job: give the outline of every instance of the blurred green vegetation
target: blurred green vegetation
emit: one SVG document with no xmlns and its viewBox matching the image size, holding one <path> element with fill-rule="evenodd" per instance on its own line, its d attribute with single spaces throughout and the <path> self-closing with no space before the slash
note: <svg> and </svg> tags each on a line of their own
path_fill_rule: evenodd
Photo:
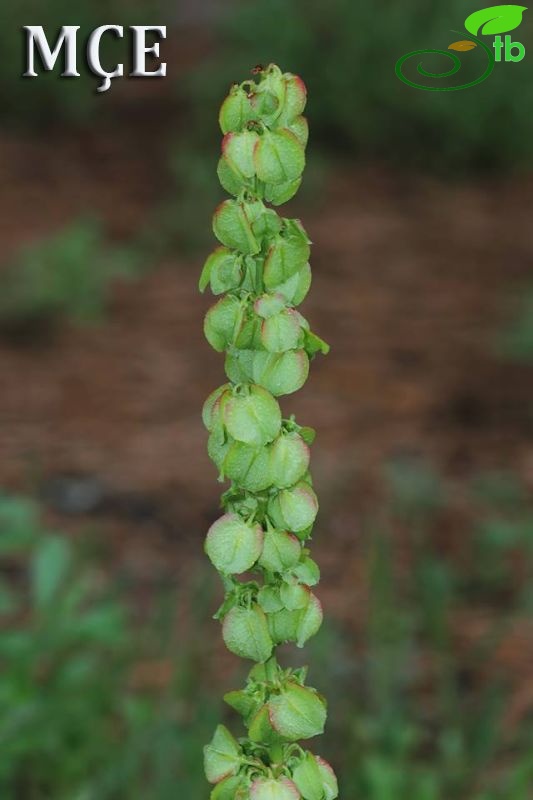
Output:
<svg viewBox="0 0 533 800">
<path fill-rule="evenodd" d="M 463 489 L 478 521 L 464 539 L 463 553 L 448 553 L 438 538 L 439 526 L 450 505 L 452 488 L 425 464 L 403 460 L 389 464 L 385 478 L 385 503 L 365 521 L 365 610 L 354 609 L 357 635 L 330 622 L 306 651 L 316 684 L 330 697 L 331 710 L 328 735 L 316 746 L 339 770 L 343 797 L 367 800 L 528 800 L 533 778 L 533 726 L 525 718 L 514 728 L 503 723 L 515 677 L 509 670 L 487 676 L 486 668 L 511 625 L 530 616 L 533 599 L 525 588 L 533 575 L 533 510 L 527 492 L 511 474 L 491 473 L 480 475 Z M 217 670 L 208 610 L 216 604 L 202 578 L 186 597 L 184 588 L 170 594 L 162 589 L 150 612 L 136 620 L 126 601 L 132 590 L 116 581 L 111 593 L 100 556 L 43 527 L 36 507 L 25 499 L 4 497 L 0 501 L 0 554 L 4 568 L 0 596 L 4 632 L 0 645 L 1 674 L 0 681 L 0 796 L 9 800 L 126 800 L 208 796 L 202 773 L 201 749 L 222 712 L 213 680 Z M 492 620 L 485 633 L 470 647 L 456 642 L 457 618 L 476 609 Z M 138 675 L 162 663 L 169 668 L 160 684 L 144 686 Z M 188 608 L 186 627 L 175 621 Z M 521 563 L 521 580 L 515 574 L 517 556 Z M 302 658 L 288 648 L 287 659 Z"/>
<path fill-rule="evenodd" d="M 86 549 L 73 546 L 66 537 L 44 529 L 33 504 L 21 498 L 0 498 L 0 552 L 3 568 L 0 596 L 3 632 L 0 641 L 0 748 L 0 797 L 7 800 L 109 800 L 113 798 L 175 800 L 176 796 L 199 797 L 204 793 L 201 749 L 216 724 L 216 702 L 209 697 L 208 684 L 198 682 L 199 664 L 206 664 L 207 649 L 202 640 L 189 633 L 183 646 L 184 632 L 172 625 L 183 598 L 178 593 L 162 597 L 156 612 L 140 626 L 121 596 L 107 588 L 100 564 Z M 136 687 L 140 679 L 136 669 L 144 665 L 144 673 L 157 673 L 161 664 L 172 665 L 163 687 Z M 192 599 L 197 616 L 207 616 L 206 599 L 210 594 L 199 584 Z"/>
<path fill-rule="evenodd" d="M 17 331 L 35 328 L 62 318 L 77 322 L 84 322 L 101 319 L 109 298 L 112 282 L 118 278 L 132 278 L 138 271 L 140 252 L 122 247 L 113 247 L 106 242 L 101 225 L 93 219 L 78 219 L 53 236 L 20 249 L 14 259 L 1 270 L 0 277 L 0 327 L 5 331 Z"/>
</svg>

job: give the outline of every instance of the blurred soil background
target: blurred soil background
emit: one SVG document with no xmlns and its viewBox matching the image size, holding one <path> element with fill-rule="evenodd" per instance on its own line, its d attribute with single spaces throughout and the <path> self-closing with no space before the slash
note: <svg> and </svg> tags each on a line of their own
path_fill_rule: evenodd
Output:
<svg viewBox="0 0 533 800">
<path fill-rule="evenodd" d="M 525 800 L 533 796 L 533 500 L 533 236 L 530 222 L 533 203 L 533 61 L 502 66 L 490 81 L 466 92 L 435 94 L 407 88 L 394 77 L 394 60 L 409 50 L 441 44 L 476 4 L 453 2 L 439 12 L 416 0 L 386 7 L 379 25 L 364 4 L 253 0 L 245 4 L 111 4 L 104 10 L 53 0 L 45 9 L 35 0 L 10 11 L 0 36 L 11 76 L 0 76 L 0 256 L 0 530 L 2 631 L 0 692 L 1 796 L 7 800 L 208 797 L 201 773 L 201 747 L 222 713 L 217 697 L 241 679 L 235 659 L 224 653 L 212 615 L 220 598 L 202 552 L 204 532 L 217 515 L 220 486 L 208 457 L 199 411 L 207 394 L 224 380 L 221 360 L 203 339 L 202 318 L 211 301 L 196 288 L 203 261 L 214 245 L 209 217 L 222 196 L 215 173 L 218 150 L 217 109 L 232 80 L 243 80 L 254 63 L 275 61 L 307 80 L 312 138 L 306 187 L 281 213 L 302 218 L 313 241 L 313 286 L 303 312 L 333 348 L 327 359 L 316 360 L 304 391 L 281 400 L 285 412 L 318 429 L 312 466 L 322 507 L 313 547 L 322 569 L 320 595 L 330 622 L 309 649 L 312 681 L 331 694 L 330 736 L 318 745 L 339 769 L 345 800 Z M 86 30 L 115 21 L 169 25 L 167 79 L 114 81 L 108 94 L 96 96 L 94 78 L 21 80 L 19 70 L 22 24 L 81 24 Z M 525 18 L 521 41 L 533 31 Z"/>
</svg>

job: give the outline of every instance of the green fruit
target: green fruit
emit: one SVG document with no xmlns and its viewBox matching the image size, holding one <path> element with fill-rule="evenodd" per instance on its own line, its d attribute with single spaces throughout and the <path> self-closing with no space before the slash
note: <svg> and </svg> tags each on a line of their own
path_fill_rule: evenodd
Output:
<svg viewBox="0 0 533 800">
<path fill-rule="evenodd" d="M 224 138 L 222 144 L 222 154 L 228 165 L 237 176 L 242 179 L 249 179 L 255 176 L 254 152 L 260 140 L 256 132 L 246 130 L 238 133 L 228 133 Z"/>
<path fill-rule="evenodd" d="M 223 463 L 224 475 L 250 492 L 260 492 L 271 486 L 270 467 L 270 457 L 269 450 L 265 448 L 254 448 L 240 442 L 234 442 L 228 450 Z"/>
<path fill-rule="evenodd" d="M 333 770 L 329 763 L 319 756 L 316 757 L 322 781 L 324 792 L 324 800 L 335 800 L 338 796 L 339 792 L 337 779 Z"/>
<path fill-rule="evenodd" d="M 272 290 L 289 279 L 303 267 L 309 261 L 310 253 L 310 242 L 300 223 L 295 220 L 286 220 L 284 230 L 269 248 L 264 267 L 264 279 L 267 289 Z"/>
<path fill-rule="evenodd" d="M 269 294 L 264 294 L 255 301 L 254 306 L 255 313 L 264 320 L 271 318 L 279 314 L 285 307 L 286 303 L 284 297 L 280 294 L 271 293 Z"/>
<path fill-rule="evenodd" d="M 238 713 L 246 719 L 257 710 L 258 703 L 256 699 L 245 691 L 243 690 L 228 692 L 224 696 L 224 701 Z"/>
<path fill-rule="evenodd" d="M 284 608 L 283 609 L 267 615 L 268 625 L 271 637 L 275 644 L 279 644 L 291 641 L 296 641 L 299 621 L 301 612 L 288 610 Z"/>
<path fill-rule="evenodd" d="M 216 236 L 223 245 L 238 250 L 242 253 L 252 255 L 259 252 L 260 246 L 252 231 L 253 216 L 249 205 L 233 200 L 226 200 L 218 207 L 213 218 L 213 230 Z"/>
<path fill-rule="evenodd" d="M 288 529 L 294 532 L 302 531 L 314 523 L 318 510 L 318 503 L 317 498 L 312 488 L 305 482 L 302 482 L 290 489 L 283 490 L 279 496 L 280 511 Z"/>
<path fill-rule="evenodd" d="M 210 783 L 217 783 L 229 776 L 236 774 L 239 768 L 241 760 L 241 749 L 237 742 L 227 729 L 223 726 L 219 725 L 216 730 L 211 743 L 204 748 L 204 765 L 207 778 Z"/>
<path fill-rule="evenodd" d="M 269 585 L 264 585 L 258 592 L 257 600 L 262 609 L 268 614 L 274 613 L 280 611 L 284 608 L 284 604 L 281 598 L 279 589 L 277 587 Z"/>
<path fill-rule="evenodd" d="M 311 269 L 309 264 L 305 264 L 301 269 L 290 278 L 277 286 L 271 289 L 284 298 L 286 303 L 296 306 L 303 302 L 309 291 L 312 281 Z"/>
<path fill-rule="evenodd" d="M 206 537 L 205 548 L 206 553 L 217 570 L 225 574 L 239 574 L 250 569 L 258 559 L 262 551 L 264 537 L 262 527 L 258 524 L 250 525 L 243 521 L 237 514 L 226 514 L 215 522 L 210 528 Z"/>
<path fill-rule="evenodd" d="M 253 153 L 253 162 L 257 176 L 262 182 L 278 185 L 299 179 L 305 167 L 305 151 L 295 134 L 286 129 L 272 132 L 266 131 L 256 141 Z"/>
<path fill-rule="evenodd" d="M 268 706 L 264 704 L 254 715 L 251 719 L 248 729 L 248 734 L 252 742 L 264 743 L 268 744 L 275 741 L 279 741 L 279 735 L 274 731 L 270 722 Z"/>
<path fill-rule="evenodd" d="M 230 346 L 237 334 L 242 323 L 243 315 L 243 310 L 240 301 L 235 297 L 231 295 L 227 295 L 221 299 L 207 312 L 204 322 L 204 333 L 207 340 L 212 347 L 217 351 L 222 352 Z"/>
<path fill-rule="evenodd" d="M 305 84 L 299 76 L 288 74 L 284 76 L 285 86 L 285 96 L 284 105 L 279 120 L 280 124 L 290 124 L 303 113 L 307 100 L 307 92 Z"/>
<path fill-rule="evenodd" d="M 301 796 L 297 788 L 293 782 L 287 778 L 280 778 L 278 779 L 258 779 L 254 781 L 250 789 L 250 796 L 251 800 L 300 800 Z"/>
<path fill-rule="evenodd" d="M 275 731 L 290 741 L 296 741 L 300 739 L 308 739 L 323 733 L 327 713 L 325 701 L 316 693 L 310 689 L 290 682 L 278 695 L 271 698 L 269 702 L 270 720 Z"/>
<path fill-rule="evenodd" d="M 236 384 L 253 382 L 253 363 L 256 355 L 256 351 L 251 349 L 247 350 L 240 350 L 233 347 L 226 356 L 225 367 L 226 374 L 229 380 Z"/>
<path fill-rule="evenodd" d="M 264 539 L 263 550 L 259 559 L 259 565 L 268 571 L 276 573 L 282 573 L 298 564 L 301 553 L 301 545 L 298 539 L 294 536 L 284 531 L 272 529 L 265 532 Z"/>
<path fill-rule="evenodd" d="M 217 165 L 217 175 L 222 186 L 227 192 L 237 198 L 250 184 L 250 180 L 242 177 L 233 170 L 227 159 L 223 156 L 221 156 Z"/>
<path fill-rule="evenodd" d="M 308 557 L 304 557 L 295 567 L 292 571 L 292 573 L 298 580 L 301 583 L 311 586 L 318 584 L 320 577 L 320 571 L 318 566 L 315 561 Z"/>
<path fill-rule="evenodd" d="M 273 644 L 269 631 L 266 617 L 260 606 L 254 605 L 250 608 L 235 607 L 228 612 L 223 621 L 223 638 L 228 649 L 240 657 L 263 663 L 271 656 Z"/>
<path fill-rule="evenodd" d="M 260 386 L 251 385 L 247 394 L 238 394 L 233 396 L 225 402 L 223 413 L 224 422 L 229 433 L 236 441 L 244 443 L 254 447 L 263 447 L 274 439 L 279 433 L 281 426 L 281 411 L 279 405 L 269 392 Z"/>
<path fill-rule="evenodd" d="M 211 793 L 210 800 L 233 800 L 237 797 L 236 793 L 242 785 L 242 778 L 238 776 L 232 776 L 234 777 L 229 777 L 217 784 Z"/>
<path fill-rule="evenodd" d="M 210 458 L 215 464 L 220 472 L 222 472 L 226 456 L 231 445 L 224 434 L 222 426 L 217 427 L 219 428 L 213 430 L 208 439 L 208 454 Z"/>
<path fill-rule="evenodd" d="M 220 246 L 210 255 L 205 263 L 200 281 L 200 290 L 203 292 L 209 283 L 213 294 L 217 295 L 238 288 L 242 280 L 242 269 L 241 260 L 235 253 L 224 247 Z"/>
<path fill-rule="evenodd" d="M 258 352 L 254 355 L 252 363 L 252 373 L 254 381 L 263 387 L 276 397 L 293 393 L 302 387 L 307 379 L 309 372 L 309 359 L 304 350 L 290 350 L 284 353 L 278 353 Z"/>
<path fill-rule="evenodd" d="M 297 483 L 305 474 L 309 468 L 310 454 L 309 448 L 298 433 L 293 432 L 285 434 L 281 434 L 273 443 L 270 449 L 270 475 L 273 484 L 280 489 L 287 488 Z"/>
<path fill-rule="evenodd" d="M 293 309 L 284 309 L 283 311 L 263 321 L 261 328 L 261 341 L 264 347 L 268 352 L 275 353 L 283 353 L 289 350 L 293 350 L 298 348 L 303 335 L 298 312 Z"/>
<path fill-rule="evenodd" d="M 232 87 L 229 95 L 225 100 L 222 105 L 219 116 L 219 122 L 223 133 L 226 134 L 232 131 L 241 131 L 245 126 L 253 117 L 254 113 L 249 99 L 246 92 L 240 87 L 236 85 Z"/>
<path fill-rule="evenodd" d="M 313 754 L 307 752 L 303 759 L 293 771 L 292 777 L 304 800 L 323 800 L 324 794 L 322 779 L 317 760 Z"/>
<path fill-rule="evenodd" d="M 309 136 L 309 128 L 307 120 L 305 117 L 300 115 L 293 120 L 288 126 L 288 129 L 297 137 L 304 149 L 307 145 Z"/>
<path fill-rule="evenodd" d="M 230 384 L 225 384 L 212 392 L 205 401 L 202 412 L 202 420 L 207 430 L 211 432 L 217 423 L 221 421 L 221 416 L 224 400 L 224 398 L 231 397 L 230 388 Z"/>
<path fill-rule="evenodd" d="M 298 621 L 296 633 L 296 642 L 298 647 L 302 648 L 309 639 L 317 633 L 321 626 L 323 619 L 323 613 L 321 604 L 316 596 L 310 593 L 307 604 L 300 613 L 300 617 Z"/>
<path fill-rule="evenodd" d="M 309 588 L 303 585 L 295 583 L 288 583 L 284 582 L 281 586 L 280 593 L 280 597 L 284 607 L 290 611 L 306 609 L 310 601 L 310 592 Z"/>
<path fill-rule="evenodd" d="M 283 183 L 273 184 L 275 183 L 266 183 L 264 187 L 264 199 L 268 202 L 276 206 L 286 203 L 296 194 L 302 183 L 302 177 Z"/>
</svg>

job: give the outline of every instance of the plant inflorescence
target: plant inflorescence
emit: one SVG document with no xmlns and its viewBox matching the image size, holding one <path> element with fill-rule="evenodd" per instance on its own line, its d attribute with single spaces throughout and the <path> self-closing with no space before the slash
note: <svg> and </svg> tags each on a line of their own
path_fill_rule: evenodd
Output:
<svg viewBox="0 0 533 800">
<path fill-rule="evenodd" d="M 207 779 L 214 785 L 212 800 L 332 800 L 338 796 L 337 782 L 330 764 L 297 744 L 322 733 L 326 719 L 326 700 L 306 683 L 306 668 L 284 669 L 275 656 L 276 646 L 289 641 L 301 647 L 321 628 L 322 608 L 314 592 L 320 572 L 307 547 L 319 506 L 308 467 L 314 430 L 299 425 L 293 416 L 284 420 L 277 398 L 299 390 L 308 377 L 310 358 L 329 349 L 295 308 L 305 299 L 311 283 L 309 238 L 299 220 L 282 218 L 273 208 L 291 199 L 301 184 L 309 128 L 305 119 L 306 89 L 301 79 L 274 66 L 255 68 L 253 79 L 232 87 L 221 108 L 219 120 L 224 136 L 218 174 L 222 186 L 231 196 L 214 213 L 213 230 L 221 245 L 208 257 L 199 282 L 202 291 L 208 287 L 221 299 L 206 313 L 204 335 L 215 350 L 226 354 L 225 369 L 229 381 L 211 394 L 204 405 L 203 418 L 209 434 L 208 449 L 222 479 L 232 483 L 222 497 L 223 514 L 209 529 L 205 544 L 206 554 L 220 574 L 225 588 L 225 600 L 215 616 L 222 621 L 224 643 L 232 653 L 255 662 L 244 689 L 228 693 L 224 700 L 243 717 L 248 734 L 238 740 L 221 724 L 204 752 Z"/>
</svg>

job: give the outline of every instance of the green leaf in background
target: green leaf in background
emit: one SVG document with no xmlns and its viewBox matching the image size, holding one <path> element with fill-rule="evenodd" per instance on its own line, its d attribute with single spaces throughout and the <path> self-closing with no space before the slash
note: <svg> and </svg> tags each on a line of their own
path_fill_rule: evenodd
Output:
<svg viewBox="0 0 533 800">
<path fill-rule="evenodd" d="M 50 604 L 68 573 L 72 563 L 72 553 L 69 544 L 59 536 L 49 536 L 40 543 L 37 549 L 32 562 L 32 586 L 36 607 L 42 609 Z"/>
<path fill-rule="evenodd" d="M 494 35 L 512 31 L 521 25 L 523 12 L 528 8 L 517 5 L 500 5 L 483 9 L 473 13 L 465 20 L 465 29 L 474 35 L 481 33 L 485 35 Z"/>
<path fill-rule="evenodd" d="M 21 497 L 9 497 L 0 495 L 0 556 L 28 548 L 35 541 L 38 525 L 38 519 L 37 508 L 33 502 Z"/>
</svg>

